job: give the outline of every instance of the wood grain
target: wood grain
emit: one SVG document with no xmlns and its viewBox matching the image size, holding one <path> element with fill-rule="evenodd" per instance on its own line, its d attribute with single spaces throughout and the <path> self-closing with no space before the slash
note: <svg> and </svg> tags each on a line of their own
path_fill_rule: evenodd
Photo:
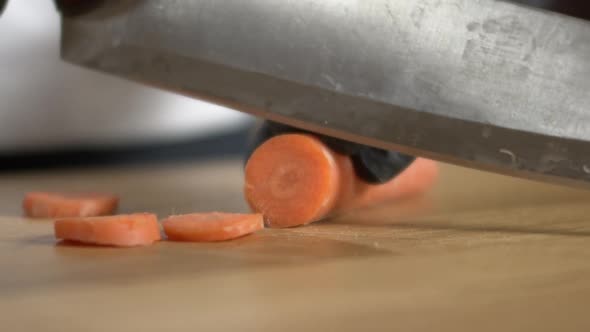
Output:
<svg viewBox="0 0 590 332">
<path fill-rule="evenodd" d="M 407 331 L 589 331 L 590 319 L 586 313 L 590 298 L 590 193 L 444 166 L 440 183 L 428 197 L 352 213 L 306 227 L 286 230 L 269 230 L 231 242 L 212 244 L 184 244 L 163 242 L 149 248 L 123 249 L 59 245 L 53 240 L 51 222 L 19 219 L 21 194 L 29 190 L 88 190 L 116 192 L 122 196 L 123 211 L 153 211 L 161 215 L 211 209 L 234 211 L 246 210 L 241 197 L 241 164 L 235 161 L 153 167 L 0 175 L 0 244 L 0 325 L 2 331 L 198 331 L 301 331 L 305 330 L 334 331 L 396 330 Z"/>
</svg>

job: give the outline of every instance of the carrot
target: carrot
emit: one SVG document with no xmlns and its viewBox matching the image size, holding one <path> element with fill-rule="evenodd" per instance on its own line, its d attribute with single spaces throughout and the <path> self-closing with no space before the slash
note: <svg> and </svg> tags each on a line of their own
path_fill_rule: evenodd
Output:
<svg viewBox="0 0 590 332">
<path fill-rule="evenodd" d="M 438 167 L 434 161 L 418 158 L 399 175 L 386 183 L 378 185 L 368 184 L 357 177 L 350 158 L 332 151 L 317 138 L 306 134 L 287 134 L 273 137 L 257 148 L 247 162 L 245 170 L 245 197 L 252 210 L 264 214 L 265 222 L 271 227 L 283 228 L 307 224 L 346 210 L 365 207 L 422 193 L 432 187 L 438 175 Z"/>
<path fill-rule="evenodd" d="M 178 241 L 204 242 L 223 241 L 228 240 L 244 236 L 262 229 L 264 227 L 262 214 L 240 214 L 212 212 L 210 213 L 199 213 L 171 216 L 162 221 L 164 231 L 169 240 Z"/>
<path fill-rule="evenodd" d="M 107 194 L 70 194 L 51 192 L 30 192 L 25 195 L 23 202 L 23 207 L 25 215 L 32 218 L 57 218 L 80 217 L 88 217 L 105 215 L 109 215 L 115 212 L 118 206 L 118 196 Z"/>
<path fill-rule="evenodd" d="M 76 218 L 60 219 L 55 221 L 54 227 L 55 237 L 58 239 L 68 240 L 88 244 L 122 247 L 144 246 L 149 245 L 161 239 L 160 230 L 156 215 L 149 213 L 136 213 L 138 214 L 121 215 L 98 217 Z"/>
</svg>

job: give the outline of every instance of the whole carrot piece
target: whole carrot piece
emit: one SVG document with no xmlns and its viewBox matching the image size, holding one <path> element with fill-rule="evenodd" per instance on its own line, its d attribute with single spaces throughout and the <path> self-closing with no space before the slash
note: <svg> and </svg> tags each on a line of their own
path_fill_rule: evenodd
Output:
<svg viewBox="0 0 590 332">
<path fill-rule="evenodd" d="M 333 151 L 313 135 L 296 133 L 276 136 L 266 141 L 255 150 L 246 164 L 245 173 L 245 198 L 254 212 L 263 213 L 267 226 L 279 228 L 292 227 L 307 224 L 346 210 L 370 206 L 423 193 L 432 187 L 438 176 L 438 167 L 434 161 L 418 158 L 400 174 L 383 184 L 369 184 L 356 176 L 351 158 Z"/>
</svg>

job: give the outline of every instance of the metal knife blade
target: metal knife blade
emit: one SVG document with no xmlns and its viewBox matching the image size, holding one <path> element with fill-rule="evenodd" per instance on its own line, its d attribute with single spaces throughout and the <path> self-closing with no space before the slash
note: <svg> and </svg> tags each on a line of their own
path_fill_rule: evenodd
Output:
<svg viewBox="0 0 590 332">
<path fill-rule="evenodd" d="M 590 23 L 576 18 L 493 0 L 309 0 L 287 1 L 263 0 L 197 0 L 193 1 L 165 0 L 110 0 L 88 15 L 62 18 L 62 56 L 66 61 L 225 105 L 276 121 L 373 146 L 396 150 L 475 168 L 522 177 L 572 185 L 590 187 Z"/>
</svg>

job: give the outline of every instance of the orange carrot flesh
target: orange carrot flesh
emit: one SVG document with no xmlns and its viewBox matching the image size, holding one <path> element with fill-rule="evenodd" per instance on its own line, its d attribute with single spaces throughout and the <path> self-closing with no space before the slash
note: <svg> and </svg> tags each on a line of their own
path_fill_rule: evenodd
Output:
<svg viewBox="0 0 590 332">
<path fill-rule="evenodd" d="M 302 225 L 319 220 L 337 212 L 378 204 L 423 193 L 432 187 L 438 175 L 438 167 L 434 161 L 419 158 L 400 174 L 388 182 L 378 185 L 371 185 L 359 179 L 355 174 L 350 158 L 333 152 L 317 138 L 306 134 L 288 134 L 273 137 L 257 148 L 250 158 L 245 169 L 245 197 L 253 211 L 264 214 L 265 222 L 271 227 L 282 228 Z"/>
<path fill-rule="evenodd" d="M 341 179 L 341 189 L 337 205 L 333 211 L 336 212 L 365 207 L 406 198 L 422 194 L 434 186 L 438 176 L 438 166 L 436 162 L 428 159 L 418 158 L 401 173 L 391 180 L 385 183 L 376 185 L 367 183 L 358 179 L 355 175 L 354 170 L 349 158 L 342 156 L 338 156 L 337 158 L 340 169 Z"/>
<path fill-rule="evenodd" d="M 145 213 L 136 213 L 138 214 L 121 215 L 98 217 L 76 218 L 59 219 L 55 221 L 54 226 L 55 238 L 87 244 L 122 247 L 146 246 L 158 241 L 161 239 L 160 228 L 155 214 Z"/>
<path fill-rule="evenodd" d="M 23 209 L 26 216 L 32 218 L 58 218 L 81 217 L 89 217 L 109 215 L 113 214 L 117 210 L 119 199 L 117 196 L 108 194 L 70 194 L 51 192 L 31 192 L 26 194 L 23 203 Z"/>
<path fill-rule="evenodd" d="M 321 218 L 327 214 L 335 206 L 339 190 L 340 172 L 334 154 L 318 139 L 311 136 L 299 134 L 289 134 L 275 137 L 267 141 L 255 150 L 246 165 L 245 172 L 245 197 L 253 211 L 263 213 L 266 222 L 271 226 L 278 227 L 289 227 L 305 224 Z"/>
<path fill-rule="evenodd" d="M 212 212 L 210 213 L 199 213 L 171 216 L 162 221 L 164 231 L 169 240 L 175 241 L 198 242 L 210 242 L 230 240 L 244 236 L 260 230 L 264 227 L 262 214 L 240 214 Z"/>
</svg>

